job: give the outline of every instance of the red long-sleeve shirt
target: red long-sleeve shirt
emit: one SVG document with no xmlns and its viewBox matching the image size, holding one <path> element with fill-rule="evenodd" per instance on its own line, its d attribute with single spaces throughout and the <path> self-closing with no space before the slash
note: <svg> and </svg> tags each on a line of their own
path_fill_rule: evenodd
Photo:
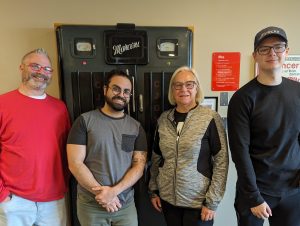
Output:
<svg viewBox="0 0 300 226">
<path fill-rule="evenodd" d="M 59 199 L 63 197 L 67 189 L 67 183 L 66 179 L 68 175 L 65 148 L 66 140 L 70 125 L 67 109 L 62 101 L 48 95 L 43 99 L 34 99 L 21 94 L 18 90 L 15 90 L 0 96 L 0 203 L 11 193 L 33 201 L 50 201 Z"/>
</svg>

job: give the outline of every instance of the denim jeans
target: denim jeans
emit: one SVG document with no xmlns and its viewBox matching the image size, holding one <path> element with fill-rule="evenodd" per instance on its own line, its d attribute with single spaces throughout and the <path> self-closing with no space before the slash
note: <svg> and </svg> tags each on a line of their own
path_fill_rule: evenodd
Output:
<svg viewBox="0 0 300 226">
<path fill-rule="evenodd" d="M 0 203 L 0 226 L 33 226 L 31 225 L 40 226 L 66 226 L 66 213 L 65 200 L 64 198 L 59 200 L 47 202 L 36 202 L 25 199 L 15 195 L 14 194 L 9 202 Z"/>
</svg>

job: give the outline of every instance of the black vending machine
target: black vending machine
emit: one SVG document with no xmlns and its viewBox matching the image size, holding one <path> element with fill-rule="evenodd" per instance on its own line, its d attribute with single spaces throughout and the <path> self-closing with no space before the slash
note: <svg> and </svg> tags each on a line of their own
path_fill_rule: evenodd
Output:
<svg viewBox="0 0 300 226">
<path fill-rule="evenodd" d="M 192 66 L 192 45 L 193 35 L 192 30 L 187 27 L 170 27 L 136 26 L 132 24 L 117 24 L 116 26 L 74 25 L 60 25 L 56 27 L 56 32 L 58 52 L 60 84 L 60 91 L 63 99 L 67 106 L 72 122 L 82 113 L 95 109 L 103 105 L 103 84 L 106 73 L 114 68 L 123 70 L 132 77 L 133 85 L 133 94 L 126 112 L 142 123 L 147 134 L 149 154 L 148 166 L 150 165 L 151 149 L 156 120 L 163 111 L 171 107 L 168 101 L 168 88 L 171 75 L 179 66 Z M 152 207 L 147 192 L 147 188 L 149 177 L 149 173 L 146 168 L 144 175 L 135 186 L 135 201 L 138 213 L 139 226 L 165 226 L 164 217 Z M 70 182 L 71 218 L 72 226 L 80 226 L 76 214 L 76 182 L 73 177 Z"/>
</svg>

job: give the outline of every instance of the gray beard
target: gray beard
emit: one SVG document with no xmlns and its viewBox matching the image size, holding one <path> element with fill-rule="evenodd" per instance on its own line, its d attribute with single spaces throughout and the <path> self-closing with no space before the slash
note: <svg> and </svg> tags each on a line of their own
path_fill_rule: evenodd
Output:
<svg viewBox="0 0 300 226">
<path fill-rule="evenodd" d="M 30 87 L 35 90 L 42 91 L 44 91 L 50 83 L 51 81 L 52 80 L 43 75 L 36 75 L 37 77 L 41 77 L 47 79 L 43 82 L 45 83 L 35 81 L 33 77 L 35 76 L 32 76 L 36 74 L 32 74 L 27 77 L 23 77 L 22 80 L 23 84 L 25 84 L 25 85 Z"/>
</svg>

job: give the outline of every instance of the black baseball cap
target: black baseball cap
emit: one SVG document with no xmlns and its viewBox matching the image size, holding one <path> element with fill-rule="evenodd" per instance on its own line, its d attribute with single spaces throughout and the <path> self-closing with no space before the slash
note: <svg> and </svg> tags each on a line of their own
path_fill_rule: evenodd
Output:
<svg viewBox="0 0 300 226">
<path fill-rule="evenodd" d="M 285 32 L 282 28 L 271 26 L 266 28 L 265 28 L 258 32 L 255 37 L 254 44 L 254 50 L 256 50 L 260 43 L 267 38 L 273 36 L 277 36 L 279 37 L 287 43 L 288 42 L 287 37 Z"/>
</svg>

